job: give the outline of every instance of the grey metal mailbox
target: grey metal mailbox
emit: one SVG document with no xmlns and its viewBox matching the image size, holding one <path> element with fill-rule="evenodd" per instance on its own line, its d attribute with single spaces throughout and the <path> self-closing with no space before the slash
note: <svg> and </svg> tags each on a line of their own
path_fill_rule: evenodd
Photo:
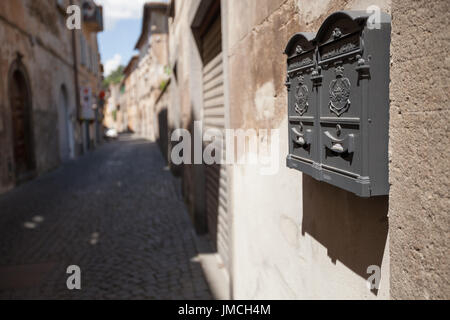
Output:
<svg viewBox="0 0 450 320">
<path fill-rule="evenodd" d="M 288 71 L 286 85 L 288 90 L 289 143 L 288 167 L 302 171 L 320 181 L 324 181 L 363 197 L 385 195 L 389 193 L 388 166 L 389 96 L 390 36 L 391 32 L 390 17 L 382 12 L 378 21 L 372 19 L 368 13 L 356 11 L 341 11 L 333 14 L 327 18 L 316 34 L 306 33 L 295 34 L 290 40 L 286 48 Z"/>
</svg>

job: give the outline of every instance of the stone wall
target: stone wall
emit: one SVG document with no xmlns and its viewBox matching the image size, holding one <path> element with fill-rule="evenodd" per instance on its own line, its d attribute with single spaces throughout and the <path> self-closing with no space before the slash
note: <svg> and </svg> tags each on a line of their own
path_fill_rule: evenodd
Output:
<svg viewBox="0 0 450 320">
<path fill-rule="evenodd" d="M 390 179 L 391 185 L 389 219 L 391 242 L 391 289 L 392 299 L 416 299 L 450 299 L 449 273 L 450 271 L 448 250 L 449 246 L 449 184 L 448 171 L 450 167 L 448 158 L 450 113 L 449 108 L 449 47 L 450 23 L 449 19 L 450 3 L 444 0 L 436 1 L 403 1 L 395 0 L 392 5 L 393 20 L 391 82 Z"/>
</svg>

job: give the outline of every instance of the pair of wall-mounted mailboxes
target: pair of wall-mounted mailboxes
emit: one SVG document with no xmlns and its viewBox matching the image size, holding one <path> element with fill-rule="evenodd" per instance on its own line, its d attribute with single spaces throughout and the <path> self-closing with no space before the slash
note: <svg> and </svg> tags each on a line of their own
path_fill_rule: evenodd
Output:
<svg viewBox="0 0 450 320">
<path fill-rule="evenodd" d="M 285 51 L 288 58 L 287 85 L 288 91 L 289 142 L 288 167 L 302 171 L 320 181 L 324 181 L 362 197 L 385 195 L 389 193 L 388 165 L 389 117 L 389 80 L 391 24 L 389 15 L 382 13 L 374 17 L 365 12 L 344 11 L 334 13 L 325 20 L 317 34 L 305 33 L 295 34 L 290 40 Z"/>
</svg>

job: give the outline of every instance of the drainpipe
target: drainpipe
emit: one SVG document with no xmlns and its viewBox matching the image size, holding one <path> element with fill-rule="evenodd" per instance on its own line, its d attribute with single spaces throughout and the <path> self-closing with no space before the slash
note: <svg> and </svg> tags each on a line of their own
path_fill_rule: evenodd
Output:
<svg viewBox="0 0 450 320">
<path fill-rule="evenodd" d="M 81 135 L 83 138 L 83 124 L 81 120 L 81 102 L 80 93 L 79 76 L 78 65 L 77 54 L 76 33 L 76 29 L 74 29 L 70 32 L 72 32 L 72 46 L 73 60 L 74 82 L 75 87 L 76 107 L 76 117 L 81 129 Z M 74 0 L 69 0 L 70 5 L 74 5 Z M 82 140 L 82 144 L 84 145 L 84 143 Z M 83 149 L 82 147 L 83 151 L 84 153 L 84 147 Z"/>
</svg>

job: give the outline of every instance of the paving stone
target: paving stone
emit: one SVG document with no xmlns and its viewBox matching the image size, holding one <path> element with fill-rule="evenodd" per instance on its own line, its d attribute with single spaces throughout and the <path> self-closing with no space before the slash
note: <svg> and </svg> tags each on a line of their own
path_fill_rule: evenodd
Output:
<svg viewBox="0 0 450 320">
<path fill-rule="evenodd" d="M 8 193 L 0 196 L 0 268 L 15 266 L 27 266 L 52 264 L 52 268 L 46 269 L 24 289 L 19 284 L 0 289 L 0 299 L 185 299 L 212 298 L 201 270 L 190 261 L 196 256 L 193 229 L 182 201 L 180 184 L 167 170 L 157 145 L 141 140 L 123 139 L 103 146 L 91 153 L 35 180 L 20 186 Z M 81 269 L 82 291 L 69 291 L 66 286 L 67 275 L 66 270 L 69 265 L 78 265 Z M 27 223 L 35 223 L 35 229 L 29 229 Z"/>
</svg>

